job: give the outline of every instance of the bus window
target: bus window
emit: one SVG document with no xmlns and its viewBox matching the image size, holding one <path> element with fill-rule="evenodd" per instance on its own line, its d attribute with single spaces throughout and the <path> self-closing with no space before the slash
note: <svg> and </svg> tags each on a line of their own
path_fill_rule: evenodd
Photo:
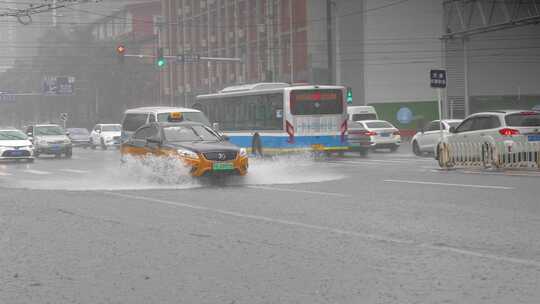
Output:
<svg viewBox="0 0 540 304">
<path fill-rule="evenodd" d="M 296 115 L 319 115 L 342 114 L 343 109 L 342 90 L 322 90 L 320 91 L 306 90 L 291 91 L 291 114 Z"/>
</svg>

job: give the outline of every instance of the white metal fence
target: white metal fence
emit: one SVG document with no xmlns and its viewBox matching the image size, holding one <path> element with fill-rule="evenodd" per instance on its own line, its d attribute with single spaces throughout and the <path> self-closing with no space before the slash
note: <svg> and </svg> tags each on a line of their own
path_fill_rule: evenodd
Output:
<svg viewBox="0 0 540 304">
<path fill-rule="evenodd" d="M 496 142 L 491 138 L 486 138 L 484 142 L 460 142 L 440 143 L 438 149 L 438 158 L 439 164 L 442 168 L 463 167 L 505 168 L 533 168 L 540 169 L 540 142 L 529 142 L 526 136 L 517 136 L 508 141 Z"/>
</svg>

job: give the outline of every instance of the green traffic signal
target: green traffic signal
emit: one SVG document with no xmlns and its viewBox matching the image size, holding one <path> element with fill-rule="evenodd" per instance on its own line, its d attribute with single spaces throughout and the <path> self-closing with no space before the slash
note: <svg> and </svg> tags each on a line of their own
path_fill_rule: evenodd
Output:
<svg viewBox="0 0 540 304">
<path fill-rule="evenodd" d="M 353 101 L 352 88 L 347 88 L 347 99 L 346 97 L 347 104 L 352 104 Z"/>
<path fill-rule="evenodd" d="M 165 66 L 166 64 L 166 59 L 164 57 L 164 52 L 163 48 L 158 48 L 157 53 L 157 59 L 156 64 L 158 68 L 161 68 Z"/>
</svg>

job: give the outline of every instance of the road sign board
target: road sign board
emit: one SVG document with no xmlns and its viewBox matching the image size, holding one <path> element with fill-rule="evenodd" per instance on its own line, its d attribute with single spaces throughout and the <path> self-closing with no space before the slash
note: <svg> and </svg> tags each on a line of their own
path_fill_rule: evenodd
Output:
<svg viewBox="0 0 540 304">
<path fill-rule="evenodd" d="M 201 55 L 189 54 L 182 54 L 176 56 L 176 61 L 179 63 L 195 63 L 200 62 Z"/>
<path fill-rule="evenodd" d="M 447 79 L 446 70 L 442 69 L 433 69 L 431 70 L 430 71 L 430 86 L 433 88 L 446 88 L 447 84 Z"/>
<path fill-rule="evenodd" d="M 64 122 L 68 120 L 68 113 L 60 113 L 60 120 L 64 121 Z"/>
<path fill-rule="evenodd" d="M 43 93 L 49 95 L 70 95 L 74 94 L 74 87 L 75 77 L 68 77 L 64 76 L 60 77 L 56 76 L 49 76 L 44 78 L 43 85 Z"/>
<path fill-rule="evenodd" d="M 16 102 L 16 96 L 8 93 L 6 92 L 0 92 L 0 103 L 5 104 L 10 103 L 12 103 Z"/>
</svg>

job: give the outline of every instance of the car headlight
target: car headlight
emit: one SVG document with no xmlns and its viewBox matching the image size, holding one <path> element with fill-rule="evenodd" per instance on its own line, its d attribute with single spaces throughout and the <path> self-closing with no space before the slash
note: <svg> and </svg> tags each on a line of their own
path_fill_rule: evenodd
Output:
<svg viewBox="0 0 540 304">
<path fill-rule="evenodd" d="M 184 149 L 178 149 L 177 151 L 179 155 L 186 158 L 197 159 L 199 158 L 198 154 L 193 151 Z"/>
<path fill-rule="evenodd" d="M 239 153 L 240 157 L 244 157 L 247 156 L 247 152 L 245 148 L 241 148 L 239 151 Z"/>
</svg>

